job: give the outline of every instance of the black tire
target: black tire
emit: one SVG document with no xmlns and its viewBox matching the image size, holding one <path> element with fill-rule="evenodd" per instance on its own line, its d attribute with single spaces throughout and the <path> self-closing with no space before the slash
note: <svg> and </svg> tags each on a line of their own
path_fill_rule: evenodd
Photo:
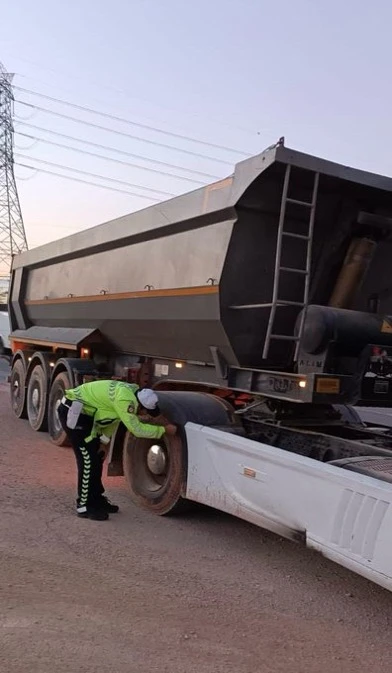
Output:
<svg viewBox="0 0 392 673">
<path fill-rule="evenodd" d="M 183 429 L 187 422 L 235 430 L 238 428 L 238 420 L 234 415 L 232 407 L 219 398 L 209 394 L 185 391 L 157 391 L 161 412 L 163 416 L 179 427 L 178 433 L 173 437 L 164 436 L 162 440 L 138 439 L 126 433 L 123 446 L 123 469 L 133 502 L 144 509 L 159 515 L 166 515 L 184 512 L 194 505 L 185 499 L 188 464 L 187 457 L 186 438 Z M 155 475 L 149 468 L 148 453 L 155 444 L 166 457 L 166 466 L 162 474 Z"/>
<path fill-rule="evenodd" d="M 138 506 L 160 516 L 184 512 L 190 505 L 182 496 L 186 481 L 186 455 L 180 435 L 172 437 L 165 437 L 160 440 L 142 439 L 134 437 L 127 432 L 124 439 L 123 462 L 124 473 L 129 489 L 132 501 Z M 159 475 L 152 472 L 149 467 L 151 463 L 151 454 L 150 449 L 154 446 L 158 447 L 165 458 L 165 468 Z"/>
<path fill-rule="evenodd" d="M 60 423 L 58 416 L 57 409 L 66 389 L 70 389 L 72 387 L 67 372 L 62 372 L 57 375 L 52 384 L 49 395 L 48 410 L 48 429 L 51 440 L 55 445 L 62 447 L 71 446 L 67 436 Z"/>
<path fill-rule="evenodd" d="M 28 420 L 32 429 L 36 431 L 47 431 L 48 393 L 48 379 L 43 367 L 41 364 L 36 364 L 33 368 L 29 377 L 26 399 Z"/>
<path fill-rule="evenodd" d="M 13 412 L 17 418 L 23 419 L 27 419 L 26 392 L 26 371 L 24 363 L 21 359 L 17 359 L 12 366 L 10 378 L 10 387 L 11 407 Z"/>
</svg>

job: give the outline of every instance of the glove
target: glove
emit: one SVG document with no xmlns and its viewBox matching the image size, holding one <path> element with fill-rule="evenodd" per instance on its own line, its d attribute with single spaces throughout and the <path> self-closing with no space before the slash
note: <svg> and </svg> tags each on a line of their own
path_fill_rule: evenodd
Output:
<svg viewBox="0 0 392 673">
<path fill-rule="evenodd" d="M 99 439 L 100 439 L 100 445 L 98 451 L 98 453 L 104 462 L 108 454 L 110 446 L 110 438 L 106 437 L 105 435 L 101 435 Z"/>
<path fill-rule="evenodd" d="M 169 424 L 165 426 L 165 434 L 169 436 L 175 436 L 177 432 L 177 427 L 173 424 Z"/>
</svg>

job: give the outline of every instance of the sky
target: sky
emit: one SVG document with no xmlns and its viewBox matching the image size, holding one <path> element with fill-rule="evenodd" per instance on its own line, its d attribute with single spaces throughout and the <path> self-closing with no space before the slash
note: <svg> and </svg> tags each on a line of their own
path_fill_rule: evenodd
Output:
<svg viewBox="0 0 392 673">
<path fill-rule="evenodd" d="M 15 73 L 15 171 L 29 247 L 34 247 L 147 206 L 230 174 L 238 161 L 258 153 L 284 135 L 289 147 L 370 171 L 392 176 L 392 140 L 390 128 L 392 94 L 390 85 L 392 5 L 385 0 L 359 3 L 352 0 L 202 0 L 192 3 L 181 0 L 115 0 L 99 3 L 94 0 L 67 0 L 66 4 L 43 0 L 2 0 L 2 19 L 0 27 L 0 60 L 8 71 Z M 23 92 L 21 88 L 122 118 L 132 124 L 104 117 Z M 56 177 L 24 166 L 33 166 L 133 193 L 113 191 Z M 43 142 L 39 138 L 117 159 L 109 161 Z M 60 134 L 112 148 L 107 150 L 55 135 Z M 84 171 L 122 182 L 110 182 L 74 171 Z M 72 121 L 60 115 L 72 116 L 89 124 Z M 145 129 L 133 124 L 146 125 L 162 131 Z M 143 170 L 130 164 L 147 167 L 157 172 Z M 30 105 L 57 112 L 51 114 Z M 184 176 L 186 180 L 159 171 Z"/>
</svg>

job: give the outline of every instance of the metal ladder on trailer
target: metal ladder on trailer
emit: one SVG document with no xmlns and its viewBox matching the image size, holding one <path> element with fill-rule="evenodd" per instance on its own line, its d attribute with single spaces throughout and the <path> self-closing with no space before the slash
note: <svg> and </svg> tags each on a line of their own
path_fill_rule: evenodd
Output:
<svg viewBox="0 0 392 673">
<path fill-rule="evenodd" d="M 270 312 L 263 352 L 263 359 L 268 359 L 271 341 L 278 340 L 291 341 L 296 344 L 294 361 L 298 360 L 300 344 L 305 322 L 305 310 L 308 305 L 309 297 L 311 262 L 314 225 L 319 181 L 319 173 L 314 173 L 314 178 L 311 203 L 289 197 L 289 191 L 291 171 L 291 165 L 288 164 L 285 172 L 278 227 L 272 302 L 262 306 L 266 308 L 270 306 Z M 303 310 L 297 335 L 277 334 L 274 329 L 278 309 L 286 306 L 295 306 Z M 283 266 L 281 262 L 284 243 L 291 239 L 298 239 L 303 241 L 306 245 L 305 268 L 295 268 Z M 304 276 L 303 301 L 291 301 L 279 298 L 282 273 L 290 273 Z M 307 232 L 303 235 L 288 231 L 285 227 L 287 204 L 294 204 L 309 210 L 309 219 Z"/>
</svg>

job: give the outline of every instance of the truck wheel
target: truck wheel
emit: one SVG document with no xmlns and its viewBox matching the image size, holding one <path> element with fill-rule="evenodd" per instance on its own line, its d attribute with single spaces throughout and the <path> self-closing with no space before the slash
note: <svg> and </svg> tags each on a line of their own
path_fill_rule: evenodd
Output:
<svg viewBox="0 0 392 673">
<path fill-rule="evenodd" d="M 143 439 L 133 437 L 127 431 L 124 441 L 123 462 L 124 472 L 130 492 L 131 498 L 136 505 L 158 515 L 167 515 L 181 512 L 187 508 L 188 504 L 182 497 L 186 475 L 185 462 L 185 453 L 182 440 L 179 435 L 172 437 L 165 437 L 159 440 Z"/>
<path fill-rule="evenodd" d="M 26 394 L 26 372 L 24 364 L 21 359 L 17 359 L 13 364 L 10 379 L 10 386 L 11 406 L 14 413 L 17 418 L 23 419 L 27 419 Z"/>
<path fill-rule="evenodd" d="M 49 396 L 48 411 L 48 428 L 51 440 L 56 446 L 70 446 L 69 440 L 60 423 L 58 416 L 58 408 L 62 398 L 66 389 L 70 389 L 72 387 L 70 383 L 68 374 L 66 372 L 62 372 L 57 375 L 52 384 Z"/>
<path fill-rule="evenodd" d="M 47 404 L 48 382 L 46 374 L 41 364 L 37 364 L 33 369 L 30 375 L 27 388 L 27 412 L 30 425 L 34 431 L 45 431 L 47 428 Z"/>
</svg>

